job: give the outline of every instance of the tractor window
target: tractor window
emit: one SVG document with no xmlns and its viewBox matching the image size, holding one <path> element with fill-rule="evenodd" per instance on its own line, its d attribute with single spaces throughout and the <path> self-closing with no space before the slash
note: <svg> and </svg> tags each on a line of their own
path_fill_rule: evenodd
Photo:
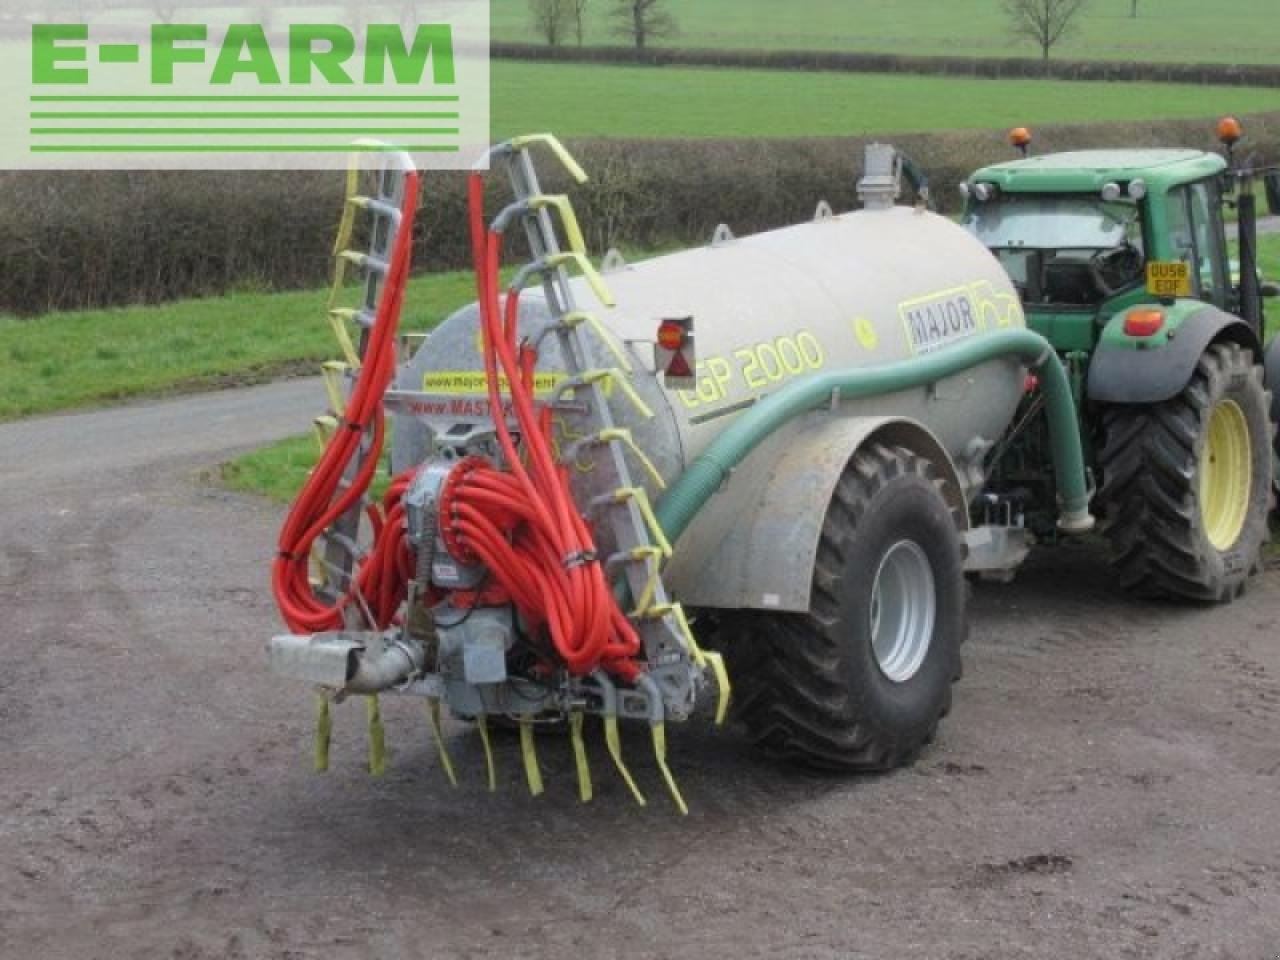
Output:
<svg viewBox="0 0 1280 960">
<path fill-rule="evenodd" d="M 1099 194 L 1031 194 L 1003 193 L 985 202 L 972 202 L 963 224 L 997 256 L 1029 306 L 1041 305 L 1090 309 L 1141 280 L 1145 263 L 1142 226 L 1138 206 L 1131 200 L 1105 200 Z"/>
<path fill-rule="evenodd" d="M 1138 216 L 1135 203 L 1122 201 L 1108 202 L 1095 195 L 1059 194 L 1004 194 L 986 203 L 974 204 L 968 211 L 964 224 L 987 246 L 993 249 L 1049 249 L 1104 250 L 1127 244 L 1141 245 L 1141 231 L 1137 228 Z"/>
<path fill-rule="evenodd" d="M 1200 277 L 1200 298 L 1225 308 L 1229 284 L 1225 248 L 1225 231 L 1221 216 L 1221 209 L 1215 186 L 1210 182 L 1199 182 L 1186 189 L 1190 210 L 1191 225 L 1195 235 L 1197 258 L 1193 272 Z"/>
<path fill-rule="evenodd" d="M 1186 187 L 1169 193 L 1168 206 L 1169 238 L 1173 253 L 1178 259 L 1192 267 L 1191 274 L 1196 296 L 1200 296 L 1201 285 L 1196 266 L 1198 259 L 1195 231 L 1193 230 Z"/>
<path fill-rule="evenodd" d="M 1170 241 L 1175 255 L 1190 266 L 1195 297 L 1225 307 L 1229 284 L 1225 248 L 1225 228 L 1222 220 L 1219 198 L 1211 180 L 1170 191 L 1168 212 Z"/>
</svg>

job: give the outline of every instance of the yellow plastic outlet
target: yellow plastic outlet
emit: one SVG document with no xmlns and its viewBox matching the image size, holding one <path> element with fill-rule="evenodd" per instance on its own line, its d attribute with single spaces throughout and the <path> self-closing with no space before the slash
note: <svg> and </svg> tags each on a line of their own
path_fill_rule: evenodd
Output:
<svg viewBox="0 0 1280 960">
<path fill-rule="evenodd" d="M 539 195 L 530 198 L 527 202 L 530 208 L 536 211 L 551 208 L 556 209 L 564 229 L 566 239 L 571 250 L 586 255 L 586 244 L 576 213 L 569 198 L 565 195 Z"/>
<path fill-rule="evenodd" d="M 368 729 L 369 763 L 369 774 L 378 777 L 385 775 L 387 763 L 387 752 L 385 738 L 385 729 L 383 725 L 380 710 L 379 700 L 377 696 L 366 696 L 366 702 Z"/>
<path fill-rule="evenodd" d="M 458 787 L 458 781 L 453 763 L 444 739 L 441 718 L 441 708 L 439 698 L 428 698 L 427 703 L 428 720 L 437 749 L 443 771 L 453 787 Z"/>
<path fill-rule="evenodd" d="M 586 172 L 557 137 L 549 133 L 540 133 L 518 136 L 508 141 L 509 146 L 516 151 L 525 150 L 534 145 L 542 145 L 547 147 L 576 182 L 580 185 L 586 183 L 589 178 Z"/>
</svg>

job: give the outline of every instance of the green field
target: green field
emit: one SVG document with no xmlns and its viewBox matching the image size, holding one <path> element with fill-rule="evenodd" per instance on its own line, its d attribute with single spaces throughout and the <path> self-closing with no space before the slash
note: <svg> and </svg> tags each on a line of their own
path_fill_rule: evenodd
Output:
<svg viewBox="0 0 1280 960">
<path fill-rule="evenodd" d="M 1016 123 L 1083 123 L 1173 117 L 1214 117 L 1228 112 L 1247 113 L 1280 109 L 1280 90 L 1152 84 L 1068 83 L 1036 80 L 1008 81 L 929 76 L 762 71 L 737 69 L 628 67 L 498 61 L 493 70 L 493 130 L 496 138 L 534 129 L 550 129 L 562 136 L 689 138 L 833 136 L 1008 127 Z"/>
<path fill-rule="evenodd" d="M 325 318 L 327 291 L 314 290 L 274 294 L 250 293 L 140 307 L 49 314 L 28 319 L 0 318 L 0 365 L 5 389 L 0 394 L 0 420 L 149 395 L 235 385 L 263 380 L 291 372 L 318 372 L 317 364 L 337 356 L 338 348 Z M 475 298 L 472 275 L 458 272 L 419 277 L 410 284 L 402 328 L 409 331 L 428 329 L 450 312 Z"/>
<path fill-rule="evenodd" d="M 1033 57 L 1039 52 L 1026 41 L 1011 37 L 998 0 L 751 0 L 670 0 L 669 6 L 681 29 L 677 36 L 657 44 L 698 48 L 846 50 L 929 56 Z M 1202 0 L 1140 0 L 1138 21 L 1129 19 L 1130 0 L 1095 0 L 1079 20 L 1079 30 L 1054 52 L 1060 58 L 1273 64 L 1280 60 L 1280 14 L 1274 0 L 1233 0 L 1229 3 L 1213 3 Z M 527 0 L 492 0 L 494 39 L 512 42 L 541 42 L 530 27 Z M 610 0 L 589 0 L 586 43 L 613 44 L 625 42 L 611 33 Z"/>
</svg>

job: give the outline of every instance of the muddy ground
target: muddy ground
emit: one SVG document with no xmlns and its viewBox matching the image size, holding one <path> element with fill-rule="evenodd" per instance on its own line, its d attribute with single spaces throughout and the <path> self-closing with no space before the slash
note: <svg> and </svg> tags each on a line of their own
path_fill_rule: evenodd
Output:
<svg viewBox="0 0 1280 960">
<path fill-rule="evenodd" d="M 319 397 L 313 384 L 289 384 L 0 427 L 0 957 L 26 960 L 160 958 L 638 957 L 929 958 L 1272 958 L 1280 954 L 1280 570 L 1270 569 L 1237 604 L 1212 610 L 1139 605 L 1117 593 L 1096 548 L 1077 548 L 1038 558 L 1014 586 L 978 588 L 965 676 L 940 738 L 915 768 L 877 778 L 829 779 L 777 768 L 755 758 L 736 731 L 676 730 L 673 762 L 693 812 L 680 820 L 663 799 L 640 739 L 628 745 L 652 804 L 637 810 L 593 749 L 599 796 L 589 808 L 576 804 L 567 743 L 542 741 L 549 793 L 535 802 L 523 791 L 514 744 L 500 746 L 502 792 L 483 791 L 480 747 L 466 728 L 449 727 L 464 786 L 450 790 L 434 756 L 419 704 L 385 705 L 393 768 L 381 781 L 363 774 L 362 716 L 355 704 L 338 711 L 333 772 L 322 778 L 309 772 L 310 696 L 267 675 L 262 644 L 278 626 L 266 581 L 278 509 L 212 488 L 201 471 L 239 449 L 298 430 Z"/>
</svg>

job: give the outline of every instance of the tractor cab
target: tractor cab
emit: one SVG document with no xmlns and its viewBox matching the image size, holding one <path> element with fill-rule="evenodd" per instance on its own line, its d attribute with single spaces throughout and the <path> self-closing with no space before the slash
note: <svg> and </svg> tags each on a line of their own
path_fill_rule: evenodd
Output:
<svg viewBox="0 0 1280 960">
<path fill-rule="evenodd" d="M 1139 592 L 1209 601 L 1233 598 L 1258 563 L 1274 484 L 1280 488 L 1280 337 L 1266 345 L 1263 299 L 1280 291 L 1262 281 L 1257 268 L 1257 197 L 1264 192 L 1273 213 L 1280 213 L 1280 168 L 1257 168 L 1235 149 L 1244 134 L 1238 119 L 1227 117 L 1217 127 L 1224 155 L 1189 149 L 1112 149 L 1028 156 L 1031 134 L 1021 127 L 1010 135 L 1022 158 L 980 169 L 965 182 L 963 224 L 997 258 L 1018 290 L 1029 327 L 1044 337 L 1063 359 L 1076 395 L 1078 426 L 1097 485 L 1103 531 L 1113 544 L 1121 582 Z M 1018 426 L 1001 441 L 985 494 L 1042 540 L 1054 537 L 1051 509 L 1055 501 L 1042 470 L 1048 432 L 1033 390 Z M 1226 209 L 1234 213 L 1229 242 Z"/>
<path fill-rule="evenodd" d="M 998 257 L 1020 292 L 1030 325 L 1062 350 L 1091 350 L 1107 321 L 1128 308 L 1157 299 L 1154 283 L 1166 277 L 1175 282 L 1176 292 L 1238 314 L 1222 208 L 1222 180 L 1228 164 L 1218 155 L 1189 150 L 1152 149 L 1080 151 L 1024 158 L 978 170 L 961 188 L 967 199 L 962 223 Z"/>
</svg>

